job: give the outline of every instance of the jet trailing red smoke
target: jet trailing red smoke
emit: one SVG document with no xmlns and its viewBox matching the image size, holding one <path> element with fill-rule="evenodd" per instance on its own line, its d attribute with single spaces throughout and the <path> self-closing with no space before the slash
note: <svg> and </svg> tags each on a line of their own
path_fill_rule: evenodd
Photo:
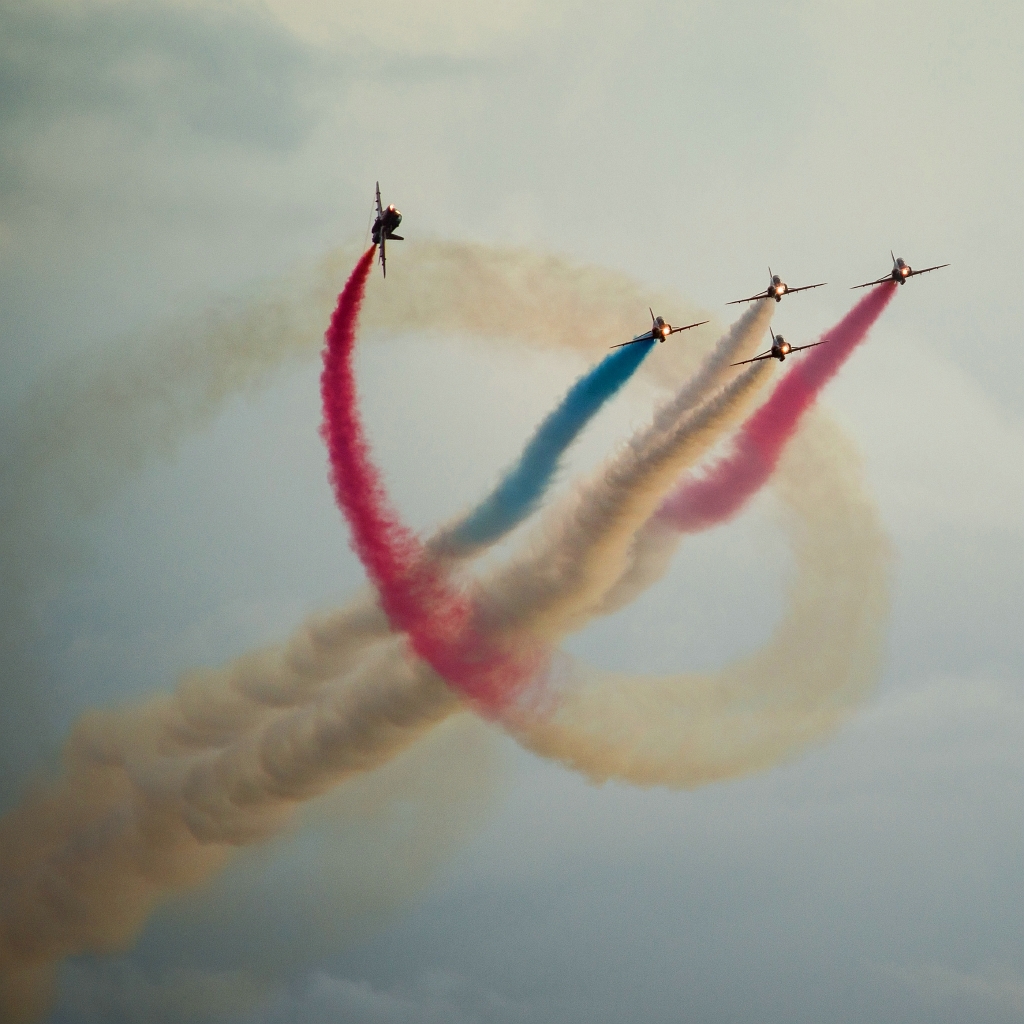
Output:
<svg viewBox="0 0 1024 1024">
<path fill-rule="evenodd" d="M 395 631 L 406 633 L 414 651 L 457 690 L 491 713 L 503 707 L 540 668 L 544 658 L 538 650 L 510 652 L 484 640 L 473 627 L 471 602 L 457 588 L 411 530 L 404 526 L 389 500 L 381 476 L 372 461 L 359 410 L 352 361 L 358 317 L 374 254 L 373 246 L 360 259 L 342 291 L 325 337 L 321 389 L 324 417 L 321 432 L 328 448 L 331 480 L 337 502 L 352 530 L 352 545 L 379 593 L 381 605 Z"/>
<path fill-rule="evenodd" d="M 775 469 L 785 446 L 794 434 L 804 414 L 854 350 L 865 338 L 896 292 L 895 282 L 886 282 L 873 289 L 834 327 L 823 336 L 821 344 L 799 360 L 776 387 L 767 402 L 749 417 L 734 439 L 731 453 L 717 462 L 699 477 L 689 477 L 667 498 L 657 514 L 657 521 L 683 532 L 696 532 L 718 524 L 735 515 L 769 478 Z"/>
</svg>

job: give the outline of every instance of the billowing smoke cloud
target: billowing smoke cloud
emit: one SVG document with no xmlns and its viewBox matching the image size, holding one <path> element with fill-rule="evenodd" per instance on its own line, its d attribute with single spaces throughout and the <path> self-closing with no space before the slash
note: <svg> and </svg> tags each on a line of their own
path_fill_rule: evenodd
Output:
<svg viewBox="0 0 1024 1024">
<path fill-rule="evenodd" d="M 135 711 L 87 715 L 74 730 L 65 752 L 65 775 L 0 822 L 0 876 L 8 883 L 0 901 L 0 1003 L 11 1016 L 28 1017 L 39 1009 L 46 981 L 57 959 L 77 951 L 111 949 L 130 941 L 156 903 L 174 891 L 194 884 L 223 864 L 232 846 L 269 836 L 290 818 L 298 802 L 322 792 L 354 772 L 366 771 L 402 750 L 460 705 L 450 689 L 422 661 L 409 660 L 403 639 L 366 643 L 387 635 L 372 607 L 358 607 L 307 626 L 286 648 L 242 660 L 225 671 L 191 677 L 178 692 Z M 707 397 L 725 370 L 705 374 L 712 383 L 702 397 L 684 388 L 606 469 L 551 510 L 526 554 L 493 571 L 470 593 L 475 607 L 473 628 L 508 639 L 526 634 L 553 643 L 594 609 L 603 589 L 620 574 L 635 530 L 656 508 L 681 468 L 689 465 L 735 422 L 765 376 L 762 364 L 737 375 L 717 396 Z M 580 697 L 584 689 L 563 688 L 547 727 L 540 720 L 515 725 L 522 740 L 597 777 L 632 777 L 609 763 L 644 755 L 623 751 L 607 737 L 594 745 L 594 763 L 567 749 L 587 740 L 588 721 L 597 721 L 604 712 Z M 749 698 L 770 716 L 777 679 L 769 674 L 787 669 L 784 657 L 763 667 L 768 675 L 749 677 Z M 744 318 L 749 328 L 731 342 L 737 355 L 757 341 L 764 309 L 756 307 Z M 537 581 L 530 572 L 551 565 L 566 545 L 578 555 Z M 565 721 L 575 705 L 581 712 L 581 729 L 574 735 Z M 695 784 L 678 772 L 660 772 L 670 784 Z M 709 700 L 708 720 L 714 729 L 714 698 Z M 827 506 L 814 507 L 810 515 L 827 515 Z M 775 712 L 784 719 L 792 710 L 787 704 Z M 797 730 L 804 738 L 814 731 L 810 725 Z M 537 560 L 544 548 L 556 558 Z M 709 778 L 729 773 L 709 768 Z M 638 780 L 656 781 L 656 770 Z"/>
<path fill-rule="evenodd" d="M 0 808 L 11 805 L 26 776 L 55 745 L 39 695 L 56 689 L 33 654 L 41 597 L 82 560 L 67 523 L 109 501 L 132 475 L 151 463 L 173 459 L 183 436 L 206 428 L 232 394 L 264 386 L 282 363 L 316 353 L 337 294 L 337 283 L 359 255 L 347 247 L 243 304 L 227 303 L 196 320 L 182 319 L 144 337 L 129 337 L 105 349 L 70 358 L 43 375 L 16 408 L 5 410 L 0 451 L 0 629 Z M 557 346 L 590 356 L 633 336 L 650 306 L 690 320 L 707 315 L 678 296 L 657 292 L 611 270 L 575 265 L 551 254 L 465 243 L 409 241 L 385 286 L 378 276 L 369 281 L 362 317 L 369 340 L 413 330 L 465 336 L 489 343 Z M 370 600 L 345 612 L 309 620 L 285 646 L 247 656 L 230 669 L 191 673 L 179 703 L 163 709 L 174 722 L 173 741 L 198 742 L 201 734 L 220 735 L 222 724 L 262 713 L 265 700 L 303 699 L 310 689 L 343 670 L 364 642 L 387 634 L 387 620 Z M 658 357 L 640 368 L 648 378 L 672 384 L 692 373 L 700 359 L 699 337 L 686 336 L 685 343 L 659 345 Z"/>
<path fill-rule="evenodd" d="M 0 822 L 0 1005 L 7 1020 L 30 1019 L 43 1008 L 54 963 L 69 954 L 88 950 L 102 952 L 121 947 L 135 935 L 157 904 L 171 893 L 190 888 L 221 868 L 235 845 L 254 842 L 278 831 L 294 812 L 297 802 L 319 794 L 351 773 L 368 771 L 403 749 L 460 705 L 451 690 L 418 661 L 405 658 L 403 640 L 396 638 L 380 646 L 343 684 L 320 692 L 316 700 L 270 722 L 226 748 L 201 755 L 166 757 L 135 729 L 134 715 L 123 712 L 93 713 L 79 720 L 64 750 L 64 773 L 59 781 L 32 796 Z"/>
<path fill-rule="evenodd" d="M 391 681 L 391 688 L 374 684 L 369 705 L 354 661 L 362 645 L 387 633 L 385 619 L 366 601 L 351 610 L 307 623 L 285 647 L 245 657 L 221 672 L 191 674 L 173 696 L 158 698 L 135 711 L 85 716 L 65 746 L 63 780 L 9 815 L 0 826 L 1 875 L 14 887 L 4 895 L 0 948 L 0 997 L 9 1014 L 30 1016 L 39 1008 L 54 961 L 73 951 L 111 948 L 130 940 L 159 898 L 207 876 L 224 862 L 230 844 L 267 834 L 289 815 L 292 805 L 355 770 L 363 771 L 399 750 L 453 708 L 451 692 L 431 677 L 424 683 L 390 643 L 370 659 L 368 672 Z M 210 418 L 220 396 L 257 379 L 273 360 L 274 340 L 266 331 L 281 332 L 279 355 L 301 346 L 301 315 L 261 308 L 221 327 L 192 347 L 177 345 L 174 358 L 154 360 L 159 390 L 140 368 L 140 354 L 120 351 L 111 361 L 97 360 L 64 377 L 58 416 L 46 419 L 42 395 L 27 408 L 23 433 L 31 442 L 16 468 L 23 478 L 41 484 L 65 477 L 76 504 L 88 509 L 110 488 L 132 467 L 170 450 L 176 432 Z M 433 302 L 408 307 L 409 326 L 423 326 L 442 309 L 445 324 L 493 331 L 493 320 L 476 321 L 478 306 L 438 305 L 437 295 L 477 276 L 506 325 L 522 324 L 523 303 L 512 294 L 496 295 L 494 280 L 532 279 L 538 317 L 548 326 L 547 303 L 563 313 L 588 293 L 598 310 L 617 294 L 641 307 L 653 299 L 610 275 L 572 268 L 548 259 L 454 246 L 446 263 L 444 246 L 426 247 L 424 263 L 435 289 Z M 243 825 L 234 814 L 222 813 L 219 834 L 212 827 L 211 793 L 229 808 L 245 806 L 244 787 L 230 773 L 244 763 L 266 782 Z M 626 323 L 620 309 L 590 334 L 602 344 L 621 340 Z M 294 734 L 307 740 L 312 732 L 336 753 L 324 757 L 314 744 L 292 745 Z M 345 685 L 322 692 L 322 683 L 349 670 Z M 544 335 L 536 321 L 522 332 L 536 341 Z M 304 768 L 288 755 L 301 749 L 309 755 Z M 576 291 L 560 296 L 552 280 Z M 589 331 L 576 330 L 564 340 L 577 340 Z M 347 727 L 363 738 L 342 736 Z M 84 471 L 94 459 L 100 471 Z"/>
<path fill-rule="evenodd" d="M 390 635 L 390 626 L 373 595 L 367 594 L 334 613 L 309 618 L 284 645 L 245 655 L 221 670 L 195 670 L 182 679 L 172 699 L 152 701 L 149 725 L 137 719 L 135 727 L 168 752 L 173 749 L 184 753 L 230 744 L 236 735 L 253 730 L 267 714 L 310 700 L 318 686 L 349 671 L 366 647 Z M 614 352 L 579 378 L 526 444 L 521 456 L 482 502 L 435 533 L 424 545 L 432 558 L 450 563 L 471 557 L 484 545 L 495 542 L 522 522 L 535 508 L 556 475 L 561 458 L 604 403 L 614 396 L 639 368 L 654 345 L 637 344 Z M 742 318 L 704 362 L 694 380 L 712 388 L 724 366 L 755 344 L 762 318 Z M 587 276 L 580 272 L 570 275 L 571 287 L 579 289 Z M 528 254 L 517 253 L 509 263 L 519 271 Z M 453 246 L 461 264 L 465 246 Z M 575 336 L 566 333 L 556 339 L 561 344 Z M 429 265 L 436 266 L 436 255 L 431 247 Z M 602 280 L 606 272 L 595 270 L 593 274 Z M 697 392 L 692 381 L 687 390 Z"/>
</svg>

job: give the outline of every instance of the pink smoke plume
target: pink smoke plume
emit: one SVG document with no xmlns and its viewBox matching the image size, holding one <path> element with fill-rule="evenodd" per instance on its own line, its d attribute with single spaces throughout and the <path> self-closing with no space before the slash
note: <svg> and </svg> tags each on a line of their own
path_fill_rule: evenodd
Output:
<svg viewBox="0 0 1024 1024">
<path fill-rule="evenodd" d="M 352 545 L 378 591 L 382 607 L 396 631 L 407 632 L 412 649 L 451 685 L 492 713 L 503 707 L 538 670 L 542 659 L 536 651 L 514 656 L 487 643 L 472 627 L 472 603 L 450 581 L 413 532 L 403 525 L 391 506 L 381 476 L 372 462 L 359 411 L 352 362 L 356 326 L 376 247 L 371 247 L 360 259 L 342 291 L 325 337 L 321 385 L 324 419 L 321 431 L 329 452 L 330 478 L 337 502 L 352 529 Z"/>
<path fill-rule="evenodd" d="M 731 453 L 717 462 L 703 476 L 686 478 L 665 501 L 655 516 L 656 520 L 682 532 L 697 532 L 721 522 L 736 514 L 773 473 L 786 443 L 793 435 L 802 416 L 874 324 L 896 292 L 896 282 L 886 282 L 870 291 L 840 322 L 824 335 L 822 344 L 797 361 L 775 389 L 768 401 L 749 417 L 734 439 Z"/>
</svg>

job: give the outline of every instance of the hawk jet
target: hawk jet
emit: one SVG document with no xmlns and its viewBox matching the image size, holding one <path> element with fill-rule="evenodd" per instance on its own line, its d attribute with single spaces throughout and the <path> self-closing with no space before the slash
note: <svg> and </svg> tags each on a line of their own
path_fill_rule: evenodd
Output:
<svg viewBox="0 0 1024 1024">
<path fill-rule="evenodd" d="M 772 339 L 772 345 L 769 350 L 752 358 L 735 363 L 730 365 L 738 366 L 773 358 L 784 361 L 787 355 L 826 343 L 829 339 L 801 346 L 792 346 L 784 339 L 782 335 L 776 336 L 770 326 L 770 331 Z"/>
<path fill-rule="evenodd" d="M 635 336 L 632 340 L 610 347 L 615 349 L 638 343 L 650 341 L 664 342 L 666 338 L 672 334 L 691 329 L 711 321 L 703 321 L 685 326 L 674 328 L 661 317 L 653 315 L 653 310 L 650 310 L 652 319 L 652 327 L 648 332 Z"/>
<path fill-rule="evenodd" d="M 785 283 L 778 274 L 773 274 L 769 266 L 770 283 L 767 289 L 747 298 L 732 301 L 726 304 L 739 304 L 758 300 L 764 298 L 770 299 L 774 298 L 776 302 L 780 302 L 783 296 L 823 286 L 826 282 L 792 288 Z"/>
<path fill-rule="evenodd" d="M 371 237 L 374 244 L 379 246 L 379 259 L 384 276 L 386 277 L 386 257 L 385 246 L 386 240 L 405 240 L 394 232 L 402 221 L 402 215 L 393 204 L 383 208 L 379 184 L 377 181 L 376 190 L 376 218 L 373 224 Z"/>
<path fill-rule="evenodd" d="M 891 280 L 903 284 L 910 277 L 947 267 L 951 264 L 938 265 L 919 270 L 914 270 L 901 258 L 896 258 L 891 249 L 891 256 L 893 260 L 893 266 L 889 274 L 876 280 L 852 287 L 851 290 L 877 285 Z"/>
</svg>

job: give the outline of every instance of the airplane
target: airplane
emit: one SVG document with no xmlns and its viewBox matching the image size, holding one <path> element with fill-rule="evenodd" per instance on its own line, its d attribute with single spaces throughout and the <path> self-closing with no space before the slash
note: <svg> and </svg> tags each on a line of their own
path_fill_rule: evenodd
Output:
<svg viewBox="0 0 1024 1024">
<path fill-rule="evenodd" d="M 737 366 L 773 358 L 784 361 L 787 355 L 826 343 L 829 339 L 801 346 L 792 346 L 784 340 L 782 335 L 776 336 L 770 326 L 770 331 L 772 339 L 772 345 L 769 350 L 752 358 L 735 363 L 730 365 Z"/>
<path fill-rule="evenodd" d="M 893 267 L 889 274 L 876 280 L 852 287 L 851 290 L 877 285 L 890 280 L 897 281 L 902 285 L 910 277 L 947 267 L 951 264 L 938 265 L 915 271 L 901 258 L 896 258 L 891 250 L 891 254 L 893 261 Z"/>
<path fill-rule="evenodd" d="M 669 335 L 709 323 L 711 321 L 703 321 L 682 327 L 674 328 L 661 317 L 654 315 L 651 308 L 652 326 L 651 330 L 636 336 L 630 341 L 610 347 L 615 349 L 642 342 L 656 340 L 663 343 Z"/>
<path fill-rule="evenodd" d="M 826 282 L 794 288 L 790 288 L 778 275 L 773 274 L 769 266 L 770 284 L 766 290 L 744 299 L 732 301 L 726 304 L 739 304 L 765 298 L 774 298 L 776 302 L 780 302 L 783 295 L 795 293 L 823 286 Z"/>
<path fill-rule="evenodd" d="M 393 233 L 401 223 L 402 215 L 393 204 L 383 208 L 382 203 L 379 182 L 376 184 L 376 217 L 372 229 L 372 240 L 374 244 L 379 245 L 379 258 L 383 273 L 386 278 L 386 259 L 385 246 L 386 240 L 404 240 L 404 238 Z"/>
</svg>

